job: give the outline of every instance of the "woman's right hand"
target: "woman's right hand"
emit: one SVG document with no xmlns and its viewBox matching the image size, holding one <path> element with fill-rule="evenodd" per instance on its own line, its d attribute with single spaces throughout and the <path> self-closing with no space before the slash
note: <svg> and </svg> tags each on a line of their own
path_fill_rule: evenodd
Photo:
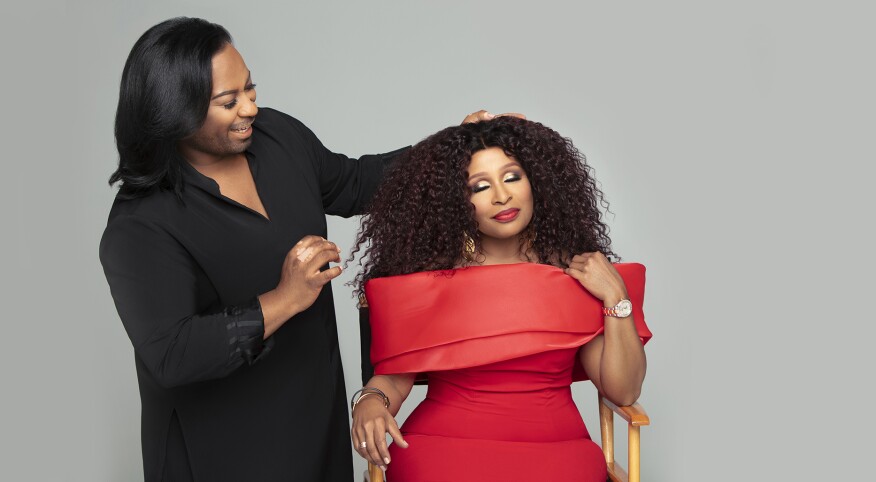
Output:
<svg viewBox="0 0 876 482">
<path fill-rule="evenodd" d="M 340 249 L 333 243 L 321 237 L 309 235 L 301 239 L 287 254 L 282 267 L 281 278 L 276 289 L 294 303 L 296 312 L 304 311 L 314 303 L 324 285 L 341 274 L 342 270 L 340 266 L 335 266 L 324 271 L 320 271 L 321 267 L 331 262 L 340 263 Z"/>
<path fill-rule="evenodd" d="M 342 270 L 340 266 L 335 266 L 323 271 L 319 270 L 329 262 L 340 263 L 340 250 L 335 244 L 321 237 L 309 235 L 304 237 L 289 250 L 282 266 L 280 280 L 276 288 L 259 296 L 265 323 L 265 339 L 269 336 L 291 317 L 307 309 L 315 302 L 323 287 L 329 282 L 341 274 Z"/>
<path fill-rule="evenodd" d="M 353 419 L 351 433 L 351 438 L 357 453 L 369 462 L 380 467 L 384 470 L 391 460 L 386 441 L 386 434 L 389 433 L 395 443 L 402 448 L 407 448 L 408 444 L 403 438 L 395 419 L 384 405 L 381 397 L 372 395 L 364 398 L 356 404 L 352 414 Z"/>
</svg>

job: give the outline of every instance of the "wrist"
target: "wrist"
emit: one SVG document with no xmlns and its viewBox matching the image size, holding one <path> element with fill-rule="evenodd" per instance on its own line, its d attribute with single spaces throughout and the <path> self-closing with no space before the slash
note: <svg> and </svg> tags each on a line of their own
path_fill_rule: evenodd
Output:
<svg viewBox="0 0 876 482">
<path fill-rule="evenodd" d="M 360 401 L 364 401 L 368 396 L 373 396 L 372 398 L 378 398 L 383 402 L 384 407 L 388 409 L 390 405 L 390 401 L 387 395 L 380 389 L 373 387 L 366 386 L 354 392 L 354 393 L 351 399 L 351 411 L 354 410 L 357 405 Z"/>
<path fill-rule="evenodd" d="M 626 318 L 632 315 L 632 302 L 628 299 L 622 299 L 613 305 L 604 304 L 603 309 L 603 315 L 607 317 L 620 318 Z"/>
<path fill-rule="evenodd" d="M 351 413 L 355 412 L 360 406 L 366 409 L 370 407 L 375 408 L 379 407 L 386 408 L 385 404 L 379 396 L 375 393 L 366 393 L 361 396 L 354 404 L 351 410 Z"/>
<path fill-rule="evenodd" d="M 626 292 L 622 291 L 619 291 L 611 294 L 602 300 L 604 308 L 613 308 L 621 301 L 629 298 Z"/>
<path fill-rule="evenodd" d="M 257 297 L 264 313 L 266 322 L 270 322 L 274 321 L 283 322 L 302 311 L 293 300 L 283 294 L 280 290 L 276 289 L 263 293 Z"/>
</svg>

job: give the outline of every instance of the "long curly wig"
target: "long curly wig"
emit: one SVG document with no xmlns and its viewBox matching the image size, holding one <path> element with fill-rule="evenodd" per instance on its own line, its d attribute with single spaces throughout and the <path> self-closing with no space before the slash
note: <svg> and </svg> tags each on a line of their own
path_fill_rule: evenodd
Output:
<svg viewBox="0 0 876 482">
<path fill-rule="evenodd" d="M 436 270 L 448 270 L 468 264 L 462 255 L 466 234 L 480 247 L 480 238 L 470 197 L 467 168 L 474 152 L 497 146 L 521 164 L 531 184 L 534 212 L 530 227 L 536 236 L 531 248 L 539 262 L 565 268 L 573 254 L 598 251 L 615 260 L 620 259 L 611 250 L 611 241 L 600 208 L 608 210 L 608 205 L 594 179 L 592 169 L 570 140 L 540 123 L 509 117 L 498 117 L 492 120 L 449 127 L 421 141 L 393 164 L 362 218 L 359 232 L 348 263 L 361 251 L 361 270 L 351 283 L 361 296 L 365 282 L 374 278 Z"/>
</svg>

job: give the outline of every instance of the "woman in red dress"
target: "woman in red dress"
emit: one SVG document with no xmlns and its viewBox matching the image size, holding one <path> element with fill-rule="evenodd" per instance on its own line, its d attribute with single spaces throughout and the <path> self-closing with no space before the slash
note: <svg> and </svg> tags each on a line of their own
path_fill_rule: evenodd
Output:
<svg viewBox="0 0 876 482">
<path fill-rule="evenodd" d="M 622 406 L 638 399 L 645 373 L 644 343 L 651 337 L 643 316 L 644 266 L 636 264 L 617 264 L 599 208 L 607 206 L 583 157 L 568 140 L 539 123 L 502 116 L 494 120 L 448 128 L 418 143 L 388 174 L 365 216 L 354 253 L 362 248 L 363 268 L 356 279 L 360 293 L 365 294 L 371 311 L 373 377 L 354 398 L 352 440 L 360 456 L 387 469 L 388 482 L 518 480 L 605 481 L 606 467 L 600 448 L 592 442 L 571 396 L 571 381 L 589 378 L 604 396 Z M 428 378 L 428 395 L 399 429 L 394 418 L 417 377 Z M 395 443 L 386 446 L 387 432 Z"/>
</svg>

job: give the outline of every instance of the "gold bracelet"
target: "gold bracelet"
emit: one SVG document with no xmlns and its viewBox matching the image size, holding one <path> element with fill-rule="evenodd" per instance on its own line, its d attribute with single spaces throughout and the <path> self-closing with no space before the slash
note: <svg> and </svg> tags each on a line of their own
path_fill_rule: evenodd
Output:
<svg viewBox="0 0 876 482">
<path fill-rule="evenodd" d="M 378 389 L 373 387 L 364 387 L 354 392 L 352 399 L 351 400 L 351 411 L 353 410 L 360 400 L 366 396 L 371 395 L 380 395 L 383 399 L 384 404 L 385 408 L 389 408 L 390 404 L 389 398 L 387 397 L 385 393 Z M 358 398 L 355 396 L 359 395 Z"/>
<path fill-rule="evenodd" d="M 352 406 L 352 410 L 354 410 L 357 405 L 365 398 L 368 396 L 373 395 L 375 396 L 380 395 L 374 392 L 366 392 L 368 393 L 363 393 L 361 396 L 356 399 Z M 384 405 L 386 406 L 385 403 L 384 401 Z"/>
</svg>

